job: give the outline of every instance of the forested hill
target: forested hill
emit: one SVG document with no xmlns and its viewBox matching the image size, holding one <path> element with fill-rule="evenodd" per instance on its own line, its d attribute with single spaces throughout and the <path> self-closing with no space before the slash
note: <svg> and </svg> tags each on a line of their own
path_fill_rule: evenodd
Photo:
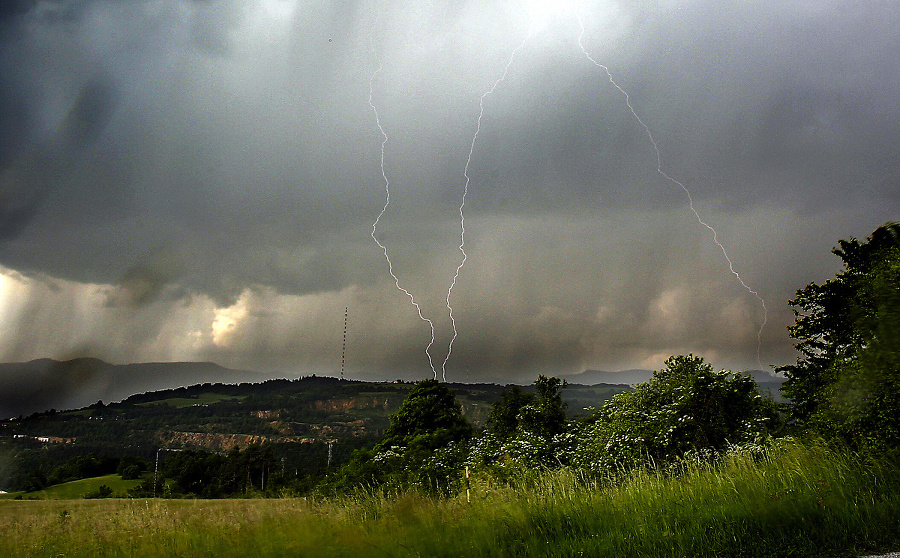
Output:
<svg viewBox="0 0 900 558">
<path fill-rule="evenodd" d="M 0 449 L 24 457 L 33 456 L 35 463 L 20 463 L 18 468 L 26 470 L 38 466 L 51 469 L 46 461 L 61 463 L 73 456 L 91 452 L 101 455 L 132 455 L 151 461 L 159 448 L 168 450 L 199 449 L 221 453 L 262 443 L 277 446 L 280 454 L 293 455 L 294 462 L 308 464 L 310 471 L 322 467 L 329 454 L 339 463 L 356 448 L 373 445 L 388 425 L 390 414 L 396 412 L 414 384 L 358 381 L 312 376 L 291 380 L 284 379 L 242 384 L 207 383 L 134 395 L 118 403 L 104 404 L 100 402 L 75 410 L 42 412 L 0 422 Z M 492 405 L 506 387 L 494 384 L 449 384 L 456 394 L 465 416 L 477 426 L 484 423 Z M 573 415 L 589 406 L 597 406 L 614 395 L 631 389 L 621 385 L 573 386 L 563 390 Z"/>
<path fill-rule="evenodd" d="M 214 442 L 215 436 L 252 437 L 258 441 L 273 440 L 297 442 L 325 441 L 339 438 L 377 436 L 389 423 L 389 415 L 396 411 L 414 384 L 407 382 L 369 382 L 311 376 L 292 380 L 276 379 L 258 383 L 206 383 L 133 395 L 118 403 L 104 404 L 100 402 L 74 410 L 41 412 L 0 423 L 3 435 L 21 435 L 75 440 L 79 443 L 101 444 L 107 441 L 117 444 L 186 445 L 209 446 L 213 449 L 229 449 L 226 442 Z M 506 387 L 495 384 L 447 384 L 454 390 L 467 418 L 477 426 L 483 424 L 491 407 Z M 588 406 L 597 406 L 614 395 L 631 388 L 621 385 L 603 385 L 589 386 L 572 385 L 562 391 L 572 414 L 577 414 Z"/>
</svg>

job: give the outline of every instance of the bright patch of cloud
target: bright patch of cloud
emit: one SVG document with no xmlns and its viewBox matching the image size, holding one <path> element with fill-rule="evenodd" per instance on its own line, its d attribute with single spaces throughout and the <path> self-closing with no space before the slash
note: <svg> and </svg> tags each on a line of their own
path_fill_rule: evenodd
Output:
<svg viewBox="0 0 900 558">
<path fill-rule="evenodd" d="M 248 311 L 249 295 L 248 291 L 244 291 L 238 299 L 236 303 L 228 307 L 221 308 L 217 308 L 214 313 L 214 318 L 211 325 L 211 338 L 213 343 L 219 347 L 227 347 L 231 345 L 234 340 L 236 332 L 248 315 Z"/>
</svg>

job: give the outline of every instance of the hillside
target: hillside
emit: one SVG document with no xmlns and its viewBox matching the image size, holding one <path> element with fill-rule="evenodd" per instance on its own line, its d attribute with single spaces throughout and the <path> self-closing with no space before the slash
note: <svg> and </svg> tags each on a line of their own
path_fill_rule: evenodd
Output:
<svg viewBox="0 0 900 558">
<path fill-rule="evenodd" d="M 410 383 L 364 382 L 312 376 L 293 380 L 284 379 L 242 384 L 208 383 L 133 395 L 118 403 L 99 403 L 73 410 L 35 413 L 27 417 L 0 421 L 0 450 L 14 456 L 15 466 L 0 466 L 0 488 L 14 487 L 25 469 L 43 468 L 48 472 L 72 456 L 93 452 L 100 455 L 133 455 L 149 461 L 155 460 L 158 450 L 203 449 L 219 453 L 263 443 L 271 445 L 297 472 L 314 473 L 333 463 L 341 463 L 357 448 L 373 445 L 388 425 L 390 414 L 396 411 L 414 384 Z M 483 425 L 493 404 L 507 387 L 495 384 L 450 384 L 463 408 L 464 415 L 477 426 Z M 584 386 L 572 385 L 562 390 L 571 415 L 579 414 L 588 406 L 598 407 L 605 400 L 631 388 L 611 385 Z"/>
</svg>

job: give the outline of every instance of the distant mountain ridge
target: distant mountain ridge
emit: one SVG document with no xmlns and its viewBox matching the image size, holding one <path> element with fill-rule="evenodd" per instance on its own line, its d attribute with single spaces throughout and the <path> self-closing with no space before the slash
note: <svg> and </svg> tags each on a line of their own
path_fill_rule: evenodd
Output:
<svg viewBox="0 0 900 558">
<path fill-rule="evenodd" d="M 165 362 L 116 365 L 96 358 L 84 357 L 62 361 L 46 358 L 16 363 L 0 363 L 0 418 L 31 414 L 52 408 L 61 409 L 81 408 L 101 400 L 105 402 L 119 401 L 137 393 L 162 390 L 203 383 L 234 383 L 260 381 L 270 378 L 257 372 L 229 369 L 211 362 Z"/>
<path fill-rule="evenodd" d="M 623 384 L 632 385 L 647 382 L 653 375 L 653 370 L 632 369 L 616 372 L 593 370 L 586 370 L 580 373 L 561 376 L 569 382 L 585 385 L 591 385 L 603 383 L 608 384 Z M 786 378 L 779 376 L 774 376 L 763 370 L 747 370 L 758 384 L 782 384 Z"/>
<path fill-rule="evenodd" d="M 631 385 L 648 381 L 653 375 L 653 370 L 633 369 L 615 372 L 595 370 L 586 370 L 579 373 L 560 376 L 570 383 L 585 385 L 606 384 L 620 384 Z"/>
</svg>

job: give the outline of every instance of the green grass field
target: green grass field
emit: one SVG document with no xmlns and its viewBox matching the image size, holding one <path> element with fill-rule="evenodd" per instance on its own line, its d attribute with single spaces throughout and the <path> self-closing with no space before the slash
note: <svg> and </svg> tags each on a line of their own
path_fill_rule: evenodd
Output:
<svg viewBox="0 0 900 558">
<path fill-rule="evenodd" d="M 124 497 L 128 491 L 140 484 L 143 480 L 124 480 L 117 474 L 78 480 L 51 486 L 43 490 L 29 493 L 13 493 L 0 495 L 0 499 L 13 499 L 19 496 L 30 499 L 51 500 L 59 500 L 82 499 L 86 494 L 95 493 L 104 484 L 113 490 L 113 497 Z"/>
<path fill-rule="evenodd" d="M 585 480 L 565 470 L 522 478 L 516 487 L 492 484 L 488 478 L 474 477 L 471 504 L 462 495 L 451 499 L 434 499 L 412 495 L 365 495 L 318 501 L 299 499 L 243 500 L 144 500 L 0 501 L 0 525 L 5 526 L 0 549 L 7 556 L 313 556 L 489 556 L 782 557 L 786 556 L 845 557 L 900 548 L 900 476 L 895 462 L 870 460 L 811 446 L 789 443 L 762 456 L 734 455 L 715 465 L 690 465 L 678 476 L 644 471 L 605 481 Z"/>
<path fill-rule="evenodd" d="M 195 398 L 172 398 L 159 400 L 143 403 L 139 403 L 138 406 L 146 406 L 164 404 L 177 408 L 183 408 L 198 405 L 209 405 L 220 401 L 232 399 L 242 399 L 244 396 L 236 396 L 219 394 L 211 392 L 205 392 L 200 394 Z"/>
</svg>

